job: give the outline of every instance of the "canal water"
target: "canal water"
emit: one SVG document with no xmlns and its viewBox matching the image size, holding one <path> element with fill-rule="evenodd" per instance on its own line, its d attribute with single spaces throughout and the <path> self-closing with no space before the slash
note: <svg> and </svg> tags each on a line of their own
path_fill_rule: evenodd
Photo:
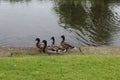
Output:
<svg viewBox="0 0 120 80">
<path fill-rule="evenodd" d="M 120 0 L 0 0 L 0 47 L 34 47 L 35 45 L 35 38 L 39 37 L 41 40 L 46 40 L 48 41 L 48 45 L 52 43 L 51 42 L 50 38 L 55 35 L 56 40 L 56 44 L 60 44 L 61 40 L 60 36 L 65 34 L 66 38 L 66 42 L 67 42 L 74 46 L 120 46 Z"/>
</svg>

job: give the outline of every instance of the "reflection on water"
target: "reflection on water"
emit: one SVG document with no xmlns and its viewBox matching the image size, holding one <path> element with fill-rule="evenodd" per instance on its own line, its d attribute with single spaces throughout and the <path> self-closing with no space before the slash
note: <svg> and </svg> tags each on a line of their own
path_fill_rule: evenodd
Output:
<svg viewBox="0 0 120 80">
<path fill-rule="evenodd" d="M 36 37 L 40 37 L 42 39 L 40 40 L 47 39 L 50 45 L 51 40 L 50 39 L 51 35 L 56 37 L 57 44 L 59 44 L 61 40 L 60 37 L 62 34 L 66 35 L 67 39 L 67 43 L 68 42 L 75 46 L 86 45 L 100 46 L 105 45 L 116 46 L 120 46 L 120 42 L 119 44 L 120 38 L 120 1 L 116 0 L 0 0 L 0 46 L 30 47 L 34 46 L 34 40 Z"/>
<path fill-rule="evenodd" d="M 95 46 L 104 45 L 114 45 L 118 44 L 120 45 L 119 43 L 115 43 L 116 40 L 114 39 L 113 38 L 115 33 L 120 30 L 119 28 L 120 26 L 120 9 L 119 10 L 118 6 L 120 7 L 120 5 L 117 3 L 120 2 L 120 1 L 116 2 L 116 0 L 113 4 L 113 0 L 109 1 L 105 0 L 72 0 L 60 0 L 55 3 L 57 3 L 55 9 L 56 13 L 58 14 L 59 18 L 60 19 L 59 24 L 66 29 L 67 29 L 73 32 L 76 36 L 75 36 L 77 40 L 82 42 L 80 43 L 83 45 L 97 45 Z M 119 36 L 117 38 L 119 39 L 120 39 Z M 115 8 L 115 10 L 113 9 L 111 8 Z M 116 5 L 113 5 L 114 4 Z"/>
</svg>

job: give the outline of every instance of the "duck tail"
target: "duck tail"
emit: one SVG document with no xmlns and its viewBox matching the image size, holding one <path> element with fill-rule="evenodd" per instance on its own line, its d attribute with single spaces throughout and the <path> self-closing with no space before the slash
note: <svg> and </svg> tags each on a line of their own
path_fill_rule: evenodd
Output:
<svg viewBox="0 0 120 80">
<path fill-rule="evenodd" d="M 76 48 L 73 46 L 71 46 L 71 48 Z"/>
</svg>

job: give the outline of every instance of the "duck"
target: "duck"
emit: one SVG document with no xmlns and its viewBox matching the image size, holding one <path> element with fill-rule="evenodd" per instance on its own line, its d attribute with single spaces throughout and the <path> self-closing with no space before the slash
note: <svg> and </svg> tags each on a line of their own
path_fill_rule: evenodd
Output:
<svg viewBox="0 0 120 80">
<path fill-rule="evenodd" d="M 59 52 L 64 50 L 65 49 L 59 46 L 56 46 L 55 43 L 55 37 L 53 37 L 55 36 L 51 37 L 52 43 L 51 44 L 51 48 L 58 52 L 59 50 Z"/>
<path fill-rule="evenodd" d="M 44 43 L 44 46 L 42 51 L 45 53 L 47 52 L 47 41 L 45 40 L 41 41 Z"/>
<path fill-rule="evenodd" d="M 53 51 L 57 51 L 57 49 L 55 47 L 55 41 L 54 37 L 51 37 L 52 42 L 51 45 L 47 46 L 48 49 Z"/>
<path fill-rule="evenodd" d="M 39 50 L 41 53 L 43 46 L 42 48 L 42 43 L 40 42 L 40 38 L 36 38 L 35 41 L 37 41 L 36 44 L 36 46 Z"/>
<path fill-rule="evenodd" d="M 65 51 L 66 53 L 69 49 L 73 49 L 75 47 L 65 42 L 65 36 L 63 35 L 61 36 L 62 40 L 60 44 L 62 47 L 63 48 L 67 51 Z"/>
<path fill-rule="evenodd" d="M 51 54 L 60 54 L 58 52 L 54 51 L 54 50 L 49 48 L 47 45 L 47 41 L 45 40 L 41 41 L 44 43 L 44 46 L 42 50 L 44 53 Z"/>
<path fill-rule="evenodd" d="M 51 47 L 54 47 L 55 45 L 55 38 L 53 37 L 51 37 L 52 42 Z"/>
<path fill-rule="evenodd" d="M 65 36 L 63 35 L 61 36 L 62 40 L 60 44 L 61 44 L 61 46 L 66 50 L 64 51 L 70 53 L 74 53 L 74 52 L 78 53 L 82 53 L 82 51 L 80 47 L 79 48 L 77 47 L 72 46 L 69 44 L 65 42 Z M 69 49 L 69 52 L 68 51 Z"/>
</svg>

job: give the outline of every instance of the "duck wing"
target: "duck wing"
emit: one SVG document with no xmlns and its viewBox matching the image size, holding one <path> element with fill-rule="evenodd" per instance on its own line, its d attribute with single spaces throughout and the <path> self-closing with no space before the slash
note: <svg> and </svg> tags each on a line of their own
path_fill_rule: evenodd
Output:
<svg viewBox="0 0 120 80">
<path fill-rule="evenodd" d="M 64 43 L 64 47 L 67 48 L 75 48 L 69 44 L 65 42 Z"/>
</svg>

